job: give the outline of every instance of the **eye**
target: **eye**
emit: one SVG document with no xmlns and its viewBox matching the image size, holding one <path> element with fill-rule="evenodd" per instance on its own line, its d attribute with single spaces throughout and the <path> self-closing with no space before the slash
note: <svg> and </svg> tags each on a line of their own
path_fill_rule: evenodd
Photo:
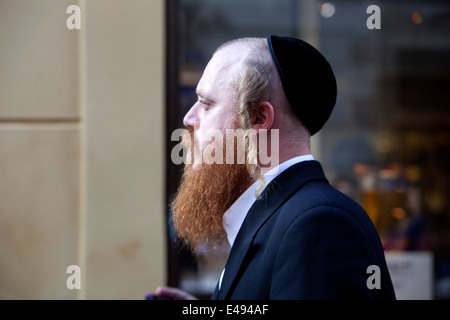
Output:
<svg viewBox="0 0 450 320">
<path fill-rule="evenodd" d="M 205 110 L 208 110 L 211 106 L 211 102 L 208 101 L 202 98 L 199 98 L 198 101 Z"/>
</svg>

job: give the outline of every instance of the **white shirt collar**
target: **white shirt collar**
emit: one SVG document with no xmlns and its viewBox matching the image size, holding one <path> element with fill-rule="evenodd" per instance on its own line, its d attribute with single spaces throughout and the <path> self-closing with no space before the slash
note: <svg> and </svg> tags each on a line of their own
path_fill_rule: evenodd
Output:
<svg viewBox="0 0 450 320">
<path fill-rule="evenodd" d="M 256 191 L 259 185 L 260 181 L 257 181 L 249 187 L 233 204 L 225 213 L 223 217 L 223 225 L 227 235 L 228 241 L 231 247 L 233 246 L 236 236 L 248 212 L 256 199 Z M 314 157 L 310 154 L 307 155 L 299 156 L 288 160 L 264 174 L 265 184 L 266 186 L 277 176 L 282 172 L 293 165 L 301 162 L 314 160 Z"/>
</svg>

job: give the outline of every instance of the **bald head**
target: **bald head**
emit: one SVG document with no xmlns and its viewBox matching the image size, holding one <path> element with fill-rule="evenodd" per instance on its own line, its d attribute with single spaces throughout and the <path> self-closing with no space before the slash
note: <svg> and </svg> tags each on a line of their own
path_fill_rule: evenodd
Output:
<svg viewBox="0 0 450 320">
<path fill-rule="evenodd" d="M 214 55 L 221 54 L 227 55 L 230 60 L 234 60 L 233 73 L 230 79 L 231 83 L 236 87 L 246 77 L 246 73 L 250 70 L 251 73 L 259 73 L 264 79 L 264 85 L 267 86 L 266 98 L 272 101 L 281 107 L 287 103 L 283 90 L 281 82 L 275 66 L 272 61 L 270 53 L 266 39 L 262 38 L 239 38 L 241 39 L 232 40 L 224 44 L 217 49 Z M 231 57 L 232 53 L 236 55 L 235 57 Z"/>
<path fill-rule="evenodd" d="M 251 128 L 251 115 L 261 102 L 268 101 L 274 106 L 275 114 L 275 120 L 272 129 L 280 129 L 280 135 L 291 136 L 295 139 L 300 139 L 309 146 L 309 141 L 310 135 L 300 120 L 293 111 L 286 97 L 281 80 L 272 59 L 266 38 L 240 38 L 225 43 L 217 49 L 214 55 L 223 55 L 227 57 L 232 64 L 228 79 L 229 83 L 236 93 L 235 97 L 239 107 L 238 111 L 241 121 L 241 125 L 245 128 Z"/>
</svg>

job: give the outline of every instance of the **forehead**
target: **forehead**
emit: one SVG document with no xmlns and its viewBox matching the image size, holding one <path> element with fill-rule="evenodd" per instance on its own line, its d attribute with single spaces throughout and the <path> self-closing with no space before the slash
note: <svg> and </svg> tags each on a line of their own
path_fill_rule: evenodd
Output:
<svg viewBox="0 0 450 320">
<path fill-rule="evenodd" d="M 208 63 L 197 86 L 197 92 L 202 95 L 212 95 L 210 94 L 218 95 L 229 94 L 231 89 L 229 85 L 229 80 L 239 68 L 242 61 L 246 56 L 245 47 L 236 45 L 231 45 L 216 52 Z"/>
</svg>

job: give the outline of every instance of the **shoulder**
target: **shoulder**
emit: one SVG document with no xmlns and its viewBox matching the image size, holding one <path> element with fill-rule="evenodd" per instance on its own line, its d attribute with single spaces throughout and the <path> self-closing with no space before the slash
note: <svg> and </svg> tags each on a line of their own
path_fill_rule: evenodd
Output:
<svg viewBox="0 0 450 320">
<path fill-rule="evenodd" d="M 355 248 L 359 247 L 362 250 L 369 250 L 374 253 L 381 259 L 383 255 L 383 250 L 378 233 L 369 217 L 362 207 L 349 197 L 335 189 L 327 183 L 321 182 L 312 182 L 305 185 L 294 194 L 281 206 L 276 214 L 278 230 L 283 233 L 284 242 L 309 243 L 313 242 L 319 245 L 323 245 L 322 249 L 334 247 L 345 247 L 350 245 Z"/>
<path fill-rule="evenodd" d="M 320 181 L 316 181 L 306 184 L 291 196 L 283 205 L 279 211 L 280 219 L 287 219 L 293 221 L 298 219 L 298 221 L 307 221 L 312 222 L 316 220 L 320 221 L 321 225 L 331 223 L 335 220 L 353 224 L 373 233 L 374 229 L 372 222 L 363 208 L 352 199 L 325 182 Z"/>
<path fill-rule="evenodd" d="M 311 181 L 303 186 L 293 194 L 285 204 L 289 206 L 298 206 L 302 203 L 303 204 L 302 208 L 306 209 L 310 209 L 314 207 L 321 207 L 326 206 L 338 208 L 348 211 L 356 211 L 360 212 L 364 211 L 354 200 L 336 189 L 327 182 L 323 181 Z"/>
<path fill-rule="evenodd" d="M 366 270 L 369 265 L 380 265 L 380 260 L 382 253 L 378 238 L 372 234 L 370 225 L 364 219 L 365 212 L 361 209 L 351 208 L 355 205 L 351 200 L 349 205 L 344 198 L 337 202 L 327 200 L 327 196 L 340 197 L 340 195 L 326 189 L 313 191 L 314 187 L 305 192 L 309 197 L 306 205 L 301 203 L 302 198 L 295 195 L 279 210 L 280 218 L 279 223 L 285 226 L 280 239 L 274 261 L 273 275 L 274 279 L 272 290 L 273 297 L 285 298 L 290 297 L 313 299 L 374 298 L 366 286 Z M 291 282 L 302 285 L 301 287 L 289 286 Z"/>
<path fill-rule="evenodd" d="M 378 265 L 384 261 L 384 252 L 379 236 L 371 220 L 362 207 L 353 200 L 326 183 L 314 182 L 306 185 L 292 196 L 280 209 L 278 225 L 284 225 L 282 238 L 279 244 L 279 259 L 286 255 L 292 255 L 294 251 L 311 261 L 314 261 L 322 266 L 331 264 L 338 265 L 358 262 L 362 270 L 373 263 Z"/>
</svg>

